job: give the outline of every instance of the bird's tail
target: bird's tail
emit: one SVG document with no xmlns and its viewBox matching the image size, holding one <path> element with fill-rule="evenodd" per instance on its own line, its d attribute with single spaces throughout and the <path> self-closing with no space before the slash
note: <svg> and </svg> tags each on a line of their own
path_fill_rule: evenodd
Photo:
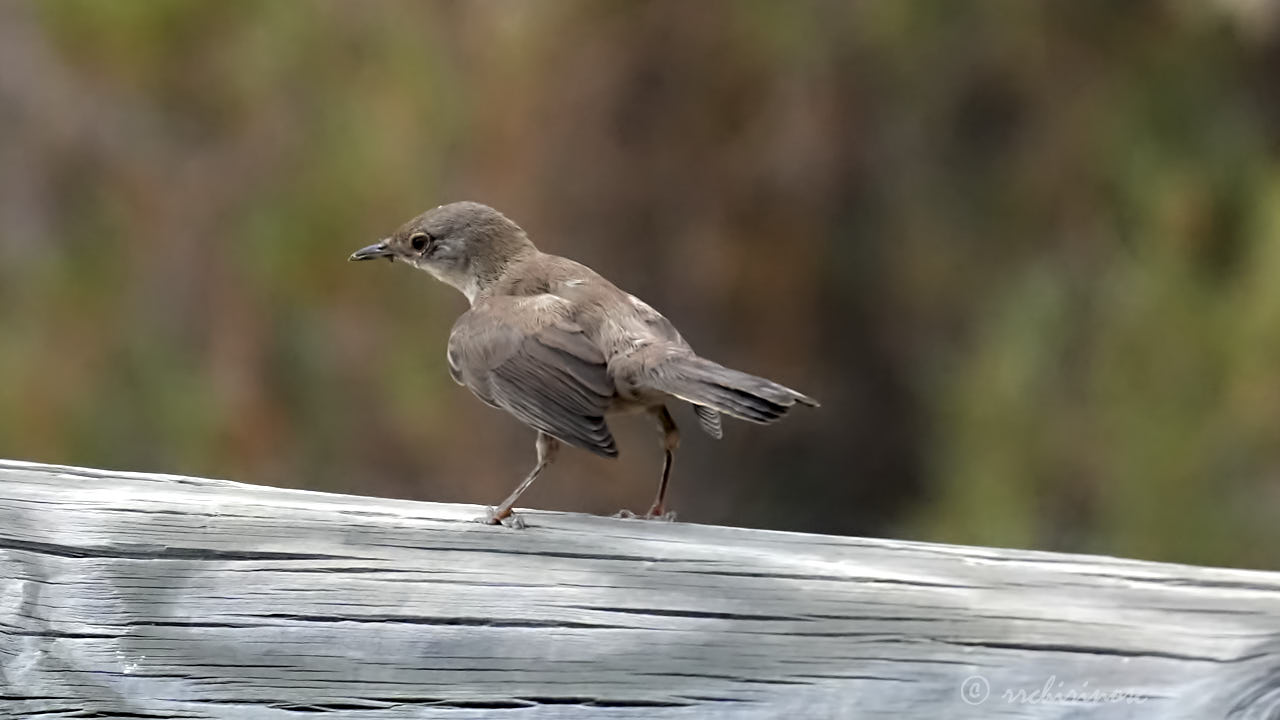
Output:
<svg viewBox="0 0 1280 720">
<path fill-rule="evenodd" d="M 778 420 L 797 403 L 817 408 L 818 402 L 803 394 L 767 379 L 728 368 L 695 355 L 690 354 L 670 357 L 653 368 L 646 379 L 649 386 L 694 404 L 744 420 L 765 424 Z"/>
</svg>

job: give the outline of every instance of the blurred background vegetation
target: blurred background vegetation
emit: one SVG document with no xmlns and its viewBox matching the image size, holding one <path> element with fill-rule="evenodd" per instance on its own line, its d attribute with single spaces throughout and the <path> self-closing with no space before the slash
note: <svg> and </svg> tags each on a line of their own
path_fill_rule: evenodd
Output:
<svg viewBox="0 0 1280 720">
<path fill-rule="evenodd" d="M 1280 567 L 1280 14 L 1267 0 L 1025 2 L 1021 0 L 395 2 L 0 0 L 0 457 L 224 477 L 256 483 L 444 501 L 496 503 L 532 461 L 532 433 L 448 380 L 443 345 L 464 298 L 403 266 L 346 263 L 346 256 L 428 207 L 475 198 L 506 211 L 546 250 L 582 260 L 668 314 L 704 354 L 800 388 L 825 404 L 768 429 L 732 422 L 720 444 L 687 427 L 671 493 L 684 521 L 1108 553 L 1188 562 Z M 525 497 L 526 505 L 601 513 L 647 506 L 660 462 L 656 434 L 642 417 L 617 421 L 621 463 L 570 452 Z"/>
</svg>

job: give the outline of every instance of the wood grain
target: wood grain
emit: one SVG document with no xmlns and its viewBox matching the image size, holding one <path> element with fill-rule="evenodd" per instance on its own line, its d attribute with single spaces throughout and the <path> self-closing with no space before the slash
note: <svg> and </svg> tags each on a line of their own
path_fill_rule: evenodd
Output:
<svg viewBox="0 0 1280 720">
<path fill-rule="evenodd" d="M 1280 574 L 1160 564 L 1110 558 L 650 522 L 528 511 L 524 531 L 475 524 L 483 508 L 281 490 L 215 480 L 0 461 L 0 716 L 18 718 L 230 718 L 239 719 L 384 718 L 1158 718 L 1280 719 Z"/>
</svg>

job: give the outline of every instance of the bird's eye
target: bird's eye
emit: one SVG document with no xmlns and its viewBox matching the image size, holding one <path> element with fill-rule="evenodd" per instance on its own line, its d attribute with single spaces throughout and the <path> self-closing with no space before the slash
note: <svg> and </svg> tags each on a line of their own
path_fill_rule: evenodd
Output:
<svg viewBox="0 0 1280 720">
<path fill-rule="evenodd" d="M 420 233 L 412 236 L 410 240 L 412 248 L 416 251 L 420 252 L 424 250 L 427 246 L 429 244 L 430 236 L 426 234 Z"/>
</svg>

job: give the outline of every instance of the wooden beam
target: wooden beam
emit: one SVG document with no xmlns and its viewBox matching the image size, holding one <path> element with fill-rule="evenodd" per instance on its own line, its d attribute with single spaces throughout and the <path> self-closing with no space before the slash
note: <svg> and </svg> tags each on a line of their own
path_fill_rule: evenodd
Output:
<svg viewBox="0 0 1280 720">
<path fill-rule="evenodd" d="M 0 461 L 0 717 L 261 718 L 795 718 L 1280 718 L 1280 573 L 1193 567 L 1100 557 L 813 535 L 527 511 L 524 531 L 477 524 L 482 508 L 314 493 L 176 476 L 115 472 Z"/>
</svg>

